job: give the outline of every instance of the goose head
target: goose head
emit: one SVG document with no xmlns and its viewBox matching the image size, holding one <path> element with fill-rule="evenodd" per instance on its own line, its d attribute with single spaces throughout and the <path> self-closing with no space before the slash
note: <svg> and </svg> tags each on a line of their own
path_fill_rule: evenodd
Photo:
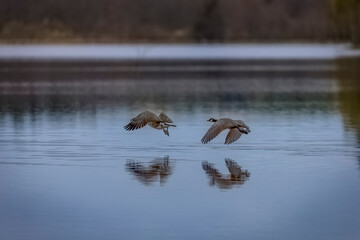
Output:
<svg viewBox="0 0 360 240">
<path fill-rule="evenodd" d="M 212 122 L 216 122 L 217 120 L 218 119 L 211 118 L 206 121 Z"/>
</svg>

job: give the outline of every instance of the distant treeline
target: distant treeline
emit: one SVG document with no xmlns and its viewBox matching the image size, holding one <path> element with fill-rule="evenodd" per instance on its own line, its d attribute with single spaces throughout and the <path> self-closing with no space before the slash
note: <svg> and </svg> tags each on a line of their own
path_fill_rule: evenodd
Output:
<svg viewBox="0 0 360 240">
<path fill-rule="evenodd" d="M 184 42 L 205 41 L 222 42 L 245 41 L 287 41 L 291 40 L 302 41 L 324 41 L 333 40 L 337 41 L 350 40 L 358 43 L 360 38 L 360 0 L 75 0 L 1 0 L 0 9 L 0 41 L 90 41 L 131 42 Z"/>
</svg>

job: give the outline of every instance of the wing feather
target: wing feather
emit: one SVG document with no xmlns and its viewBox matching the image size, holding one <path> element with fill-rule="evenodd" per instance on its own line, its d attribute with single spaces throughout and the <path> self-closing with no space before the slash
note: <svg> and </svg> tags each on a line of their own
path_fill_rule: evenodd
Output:
<svg viewBox="0 0 360 240">
<path fill-rule="evenodd" d="M 153 122 L 158 120 L 158 119 L 157 115 L 149 111 L 146 111 L 141 113 L 132 119 L 131 118 L 131 122 L 125 126 L 123 127 L 128 131 L 130 131 L 141 128 L 145 126 L 150 122 Z"/>
<path fill-rule="evenodd" d="M 234 142 L 240 138 L 242 134 L 238 128 L 232 128 L 228 133 L 225 140 L 225 144 L 230 144 Z"/>
<path fill-rule="evenodd" d="M 203 137 L 201 140 L 202 143 L 206 144 L 216 137 L 217 136 L 224 130 L 230 127 L 229 125 L 230 124 L 226 122 L 221 120 L 218 120 L 218 121 L 214 123 Z"/>
</svg>

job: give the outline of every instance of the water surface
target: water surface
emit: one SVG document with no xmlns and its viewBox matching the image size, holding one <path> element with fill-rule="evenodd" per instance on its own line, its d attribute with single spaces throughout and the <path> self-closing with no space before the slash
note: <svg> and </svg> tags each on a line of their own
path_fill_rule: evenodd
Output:
<svg viewBox="0 0 360 240">
<path fill-rule="evenodd" d="M 167 63 L 167 69 L 157 62 L 143 62 L 135 64 L 136 72 L 132 67 L 135 62 L 23 62 L 3 61 L 0 65 L 0 239 L 250 239 L 359 239 L 360 233 L 360 154 L 359 59 L 339 59 L 335 60 L 269 61 L 200 61 L 195 64 L 184 61 Z M 200 140 L 211 124 L 205 120 L 224 116 L 245 121 L 252 131 L 231 145 L 223 145 L 226 133 L 221 134 L 207 145 L 201 144 Z M 130 119 L 146 108 L 158 113 L 163 109 L 179 126 L 170 130 L 170 138 L 149 126 L 130 133 L 123 129 Z M 242 169 L 237 176 L 229 171 L 229 161 Z M 188 66 L 206 66 L 199 70 Z M 146 71 L 150 67 L 157 70 Z"/>
</svg>

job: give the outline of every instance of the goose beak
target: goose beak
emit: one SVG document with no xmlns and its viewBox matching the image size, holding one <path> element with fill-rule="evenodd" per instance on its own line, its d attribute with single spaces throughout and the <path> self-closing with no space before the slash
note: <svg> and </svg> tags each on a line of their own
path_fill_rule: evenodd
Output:
<svg viewBox="0 0 360 240">
<path fill-rule="evenodd" d="M 213 120 L 211 119 L 206 120 L 209 122 L 210 122 Z"/>
</svg>

